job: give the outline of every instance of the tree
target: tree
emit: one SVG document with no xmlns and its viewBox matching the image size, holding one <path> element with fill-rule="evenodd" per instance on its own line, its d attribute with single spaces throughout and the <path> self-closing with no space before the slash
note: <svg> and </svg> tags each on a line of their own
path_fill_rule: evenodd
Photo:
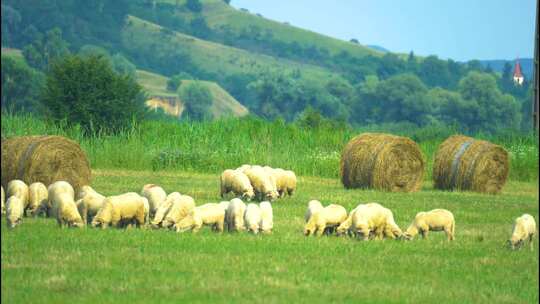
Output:
<svg viewBox="0 0 540 304">
<path fill-rule="evenodd" d="M 41 73 L 29 67 L 21 60 L 6 56 L 1 56 L 1 80 L 2 84 L 1 105 L 2 109 L 7 109 L 15 111 L 25 111 L 39 112 L 39 103 L 37 103 L 38 98 L 45 82 L 45 76 Z"/>
<path fill-rule="evenodd" d="M 15 46 L 15 40 L 17 33 L 21 20 L 21 14 L 15 9 L 7 5 L 1 4 L 1 40 L 2 46 Z"/>
<path fill-rule="evenodd" d="M 135 78 L 136 66 L 120 53 L 115 53 L 110 60 L 113 68 L 116 72 L 124 75 L 128 75 Z"/>
<path fill-rule="evenodd" d="M 447 88 L 448 84 L 449 84 L 451 79 L 446 62 L 438 59 L 437 56 L 429 56 L 424 59 L 420 65 L 419 70 L 419 75 L 423 82 L 427 85 L 431 87 L 439 86 L 440 87 Z"/>
<path fill-rule="evenodd" d="M 198 13 L 202 11 L 202 5 L 199 0 L 187 0 L 186 5 L 187 8 L 193 12 Z"/>
<path fill-rule="evenodd" d="M 69 54 L 68 43 L 62 39 L 62 31 L 57 27 L 47 31 L 44 37 L 37 37 L 39 39 L 26 46 L 23 50 L 23 54 L 30 66 L 44 71 L 48 70 L 50 64 L 56 60 Z"/>
<path fill-rule="evenodd" d="M 191 119 L 198 120 L 205 120 L 211 118 L 210 108 L 212 104 L 213 97 L 209 89 L 202 84 L 197 81 L 194 82 L 181 87 L 180 91 L 179 96 L 185 107 L 184 115 Z"/>
<path fill-rule="evenodd" d="M 179 75 L 175 75 L 168 79 L 167 84 L 167 90 L 176 92 L 178 88 L 181 84 L 182 79 Z"/>
<path fill-rule="evenodd" d="M 108 60 L 102 57 L 96 56 L 83 57 L 79 56 L 69 56 L 53 64 L 47 76 L 46 86 L 39 101 L 48 109 L 48 114 L 53 121 L 66 121 L 69 125 L 79 124 L 88 133 L 102 132 L 107 133 L 115 133 L 123 129 L 134 127 L 134 123 L 142 119 L 145 111 L 144 96 L 141 92 L 141 87 L 130 77 L 126 75 L 120 75 L 114 72 Z"/>
</svg>

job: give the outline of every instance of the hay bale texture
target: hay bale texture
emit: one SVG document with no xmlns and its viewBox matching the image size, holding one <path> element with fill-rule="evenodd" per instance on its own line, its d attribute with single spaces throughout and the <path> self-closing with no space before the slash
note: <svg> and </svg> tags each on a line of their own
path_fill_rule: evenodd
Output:
<svg viewBox="0 0 540 304">
<path fill-rule="evenodd" d="M 88 160 L 84 152 L 76 142 L 61 136 L 25 136 L 6 139 L 1 141 L 1 183 L 5 188 L 8 182 L 14 179 L 19 179 L 28 184 L 35 182 L 42 182 L 47 186 L 56 181 L 63 180 L 69 182 L 77 191 L 81 186 L 90 184 L 91 176 L 91 171 Z"/>
<path fill-rule="evenodd" d="M 439 147 L 435 155 L 433 166 L 433 179 L 435 188 L 443 190 L 466 190 L 485 193 L 495 194 L 501 191 L 508 177 L 509 171 L 509 159 L 508 152 L 502 147 L 483 140 L 476 140 L 470 137 L 459 135 L 454 135 L 445 140 Z"/>
<path fill-rule="evenodd" d="M 363 133 L 353 138 L 345 147 L 342 153 L 340 165 L 341 180 L 345 188 L 371 188 L 394 192 L 411 192 L 420 190 L 424 174 L 425 161 L 417 144 L 409 138 L 386 134 L 372 133 Z"/>
</svg>

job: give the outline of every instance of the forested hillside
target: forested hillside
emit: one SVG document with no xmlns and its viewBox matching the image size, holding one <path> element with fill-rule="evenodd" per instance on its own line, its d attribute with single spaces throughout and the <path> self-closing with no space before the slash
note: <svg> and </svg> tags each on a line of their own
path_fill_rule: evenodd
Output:
<svg viewBox="0 0 540 304">
<path fill-rule="evenodd" d="M 306 110 L 319 112 L 326 117 L 355 125 L 410 123 L 420 126 L 431 124 L 456 125 L 466 131 L 495 132 L 499 128 L 527 129 L 530 124 L 530 80 L 522 86 L 515 86 L 509 73 L 499 73 L 477 61 L 461 63 L 432 56 L 418 58 L 412 51 L 409 55 L 377 51 L 354 40 L 344 41 L 267 19 L 259 14 L 233 8 L 223 0 L 109 0 L 87 1 L 75 0 L 55 1 L 7 0 L 2 2 L 2 47 L 21 49 L 28 66 L 11 62 L 3 66 L 8 57 L 2 56 L 2 87 L 8 87 L 7 74 L 20 70 L 39 78 L 47 71 L 50 63 L 69 54 L 105 54 L 117 72 L 134 76 L 135 69 L 143 69 L 173 80 L 196 80 L 213 81 L 226 90 L 253 114 L 269 119 L 282 118 L 291 122 L 301 116 Z M 28 108 L 38 94 L 39 84 L 27 90 L 13 90 L 13 98 L 2 98 L 2 108 Z M 179 95 L 178 86 L 169 87 L 171 95 Z"/>
</svg>

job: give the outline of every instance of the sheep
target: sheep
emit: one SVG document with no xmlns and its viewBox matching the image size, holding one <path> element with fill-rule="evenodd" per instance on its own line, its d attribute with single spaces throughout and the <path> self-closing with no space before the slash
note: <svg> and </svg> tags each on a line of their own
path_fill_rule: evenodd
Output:
<svg viewBox="0 0 540 304">
<path fill-rule="evenodd" d="M 335 204 L 331 204 L 326 207 L 312 214 L 310 218 L 304 227 L 304 235 L 308 236 L 312 234 L 314 235 L 321 236 L 326 231 L 324 230 L 328 228 L 332 229 L 340 225 L 347 218 L 347 214 L 346 209 L 342 206 Z"/>
<path fill-rule="evenodd" d="M 66 194 L 74 200 L 75 194 L 73 187 L 69 183 L 65 181 L 57 181 L 48 186 L 48 204 L 42 206 L 48 217 L 57 217 L 58 204 L 54 203 L 60 201 L 56 198 L 62 194 Z"/>
<path fill-rule="evenodd" d="M 119 195 L 107 197 L 103 203 L 104 204 L 93 219 L 91 224 L 93 228 L 100 227 L 105 230 L 110 225 L 119 228 L 126 223 L 131 224 L 133 221 L 137 227 L 143 226 L 145 219 L 145 211 L 143 197 L 134 192 L 131 192 Z"/>
<path fill-rule="evenodd" d="M 237 170 L 243 172 L 245 172 L 243 171 L 249 168 L 251 168 L 251 165 L 245 164 L 243 165 L 242 165 L 235 170 Z"/>
<path fill-rule="evenodd" d="M 16 179 L 9 182 L 7 186 L 7 197 L 16 196 L 21 200 L 24 206 L 25 211 L 28 207 L 28 203 L 29 191 L 28 187 L 25 182 Z"/>
<path fill-rule="evenodd" d="M 374 235 L 376 239 L 383 239 L 388 217 L 387 209 L 377 203 L 359 204 L 353 212 L 351 226 L 349 229 L 354 236 L 362 238 L 363 240 L 367 240 Z"/>
<path fill-rule="evenodd" d="M 145 184 L 142 189 L 140 195 L 147 198 L 150 206 L 150 216 L 154 216 L 156 212 L 159 207 L 166 199 L 167 195 L 163 188 L 154 184 Z"/>
<path fill-rule="evenodd" d="M 174 200 L 172 205 L 161 224 L 165 228 L 169 228 L 183 219 L 188 216 L 193 215 L 195 204 L 194 199 L 191 197 L 186 195 L 182 195 L 176 200 Z"/>
<path fill-rule="evenodd" d="M 427 238 L 429 231 L 443 231 L 446 233 L 447 239 L 451 241 L 455 239 L 454 233 L 455 231 L 455 222 L 453 214 L 449 211 L 444 209 L 436 209 L 426 212 L 421 212 L 417 213 L 413 221 L 406 231 L 403 235 L 404 240 L 412 240 L 419 232 L 424 239 Z"/>
<path fill-rule="evenodd" d="M 148 199 L 145 197 L 141 197 L 143 201 L 144 209 L 145 226 L 147 224 L 149 224 L 150 220 L 150 207 Z"/>
<path fill-rule="evenodd" d="M 181 194 L 177 192 L 173 192 L 168 195 L 166 199 L 157 209 L 151 224 L 153 228 L 159 228 L 165 217 L 170 210 L 172 206 L 175 201 L 179 201 L 181 197 Z"/>
<path fill-rule="evenodd" d="M 43 183 L 39 182 L 34 182 L 29 187 L 29 203 L 27 209 L 32 216 L 37 216 L 40 211 L 47 207 L 48 199 L 48 189 Z"/>
<path fill-rule="evenodd" d="M 106 197 L 102 195 L 95 191 L 92 187 L 86 185 L 82 187 L 77 196 L 79 200 L 82 200 L 81 204 L 84 204 L 84 208 L 86 209 L 86 215 L 82 217 L 85 218 L 86 223 L 90 224 L 97 213 L 102 207 Z"/>
<path fill-rule="evenodd" d="M 220 196 L 223 198 L 226 193 L 232 192 L 236 195 L 240 197 L 249 201 L 254 198 L 255 194 L 252 186 L 249 179 L 243 172 L 239 170 L 235 170 L 227 169 L 222 174 L 220 180 Z"/>
<path fill-rule="evenodd" d="M 53 206 L 56 206 L 56 217 L 58 225 L 62 228 L 66 227 L 74 227 L 83 228 L 85 223 L 79 212 L 73 196 L 69 193 L 59 193 L 54 197 Z"/>
<path fill-rule="evenodd" d="M 266 234 L 270 234 L 272 233 L 273 225 L 273 213 L 271 203 L 267 201 L 262 201 L 259 205 L 261 216 L 259 227 L 262 233 Z"/>
<path fill-rule="evenodd" d="M 255 196 L 260 200 L 266 199 L 270 201 L 274 200 L 279 196 L 275 188 L 269 175 L 265 172 L 263 168 L 259 166 L 253 166 L 243 171 L 245 172 L 250 181 L 255 193 Z"/>
<path fill-rule="evenodd" d="M 385 216 L 386 220 L 385 225 L 383 232 L 384 237 L 387 237 L 393 239 L 401 239 L 403 235 L 403 232 L 395 222 L 392 211 L 390 209 L 382 207 L 384 208 Z"/>
<path fill-rule="evenodd" d="M 520 248 L 523 243 L 528 239 L 530 246 L 530 250 L 533 251 L 534 249 L 533 244 L 533 240 L 536 233 L 536 225 L 534 217 L 528 214 L 524 214 L 516 219 L 514 224 L 513 231 L 511 237 L 508 242 L 512 249 Z"/>
<path fill-rule="evenodd" d="M 345 221 L 342 222 L 336 229 L 336 234 L 339 236 L 344 235 L 345 233 L 351 231 L 349 230 L 352 225 L 352 220 L 353 216 L 356 211 L 358 207 L 356 207 L 352 210 L 351 210 Z"/>
<path fill-rule="evenodd" d="M 203 205 L 195 207 L 193 212 L 175 224 L 176 232 L 183 232 L 187 230 L 192 230 L 193 233 L 197 233 L 203 225 L 211 225 L 214 231 L 216 231 L 220 233 L 223 232 L 225 217 L 225 210 L 222 205 L 214 203 L 208 203 Z"/>
<path fill-rule="evenodd" d="M 285 179 L 284 183 L 284 187 L 286 191 L 289 196 L 292 196 L 295 191 L 296 191 L 297 183 L 297 178 L 294 172 L 290 170 L 285 170 L 283 174 L 284 174 L 284 177 L 281 177 L 281 179 Z"/>
<path fill-rule="evenodd" d="M 265 167 L 261 167 L 266 173 L 268 176 L 272 185 L 273 189 L 277 195 L 278 198 L 279 196 L 279 194 L 277 186 L 278 178 L 279 177 L 276 170 L 268 166 L 263 166 Z"/>
<path fill-rule="evenodd" d="M 8 228 L 14 228 L 18 225 L 22 223 L 22 219 L 24 211 L 24 205 L 22 200 L 17 196 L 12 196 L 10 197 L 9 197 L 6 203 L 7 212 L 6 217 L 6 221 Z"/>
<path fill-rule="evenodd" d="M 305 219 L 305 223 L 307 223 L 313 214 L 323 209 L 323 207 L 320 201 L 316 200 L 312 200 L 308 202 L 308 207 L 305 214 L 304 219 Z"/>
<path fill-rule="evenodd" d="M 230 201 L 226 215 L 227 230 L 230 232 L 235 231 L 239 232 L 245 230 L 244 223 L 244 215 L 246 208 L 245 204 L 241 199 L 235 198 Z"/>
<path fill-rule="evenodd" d="M 6 214 L 5 198 L 5 194 L 3 186 L 0 186 L 1 188 L 1 213 L 2 215 Z"/>
<path fill-rule="evenodd" d="M 85 225 L 89 223 L 88 218 L 88 206 L 83 199 L 78 199 L 75 203 L 75 204 L 80 215 Z M 90 222 L 91 224 L 91 221 Z"/>
<path fill-rule="evenodd" d="M 259 225 L 261 220 L 261 212 L 260 208 L 257 204 L 251 203 L 249 203 L 246 208 L 244 215 L 244 222 L 246 230 L 251 232 L 256 235 L 259 231 L 260 227 Z"/>
</svg>

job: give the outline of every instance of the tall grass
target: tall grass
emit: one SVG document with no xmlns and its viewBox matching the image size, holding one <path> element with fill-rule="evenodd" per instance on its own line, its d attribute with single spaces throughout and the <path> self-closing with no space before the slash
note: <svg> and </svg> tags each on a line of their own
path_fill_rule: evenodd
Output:
<svg viewBox="0 0 540 304">
<path fill-rule="evenodd" d="M 266 165 L 291 169 L 301 175 L 332 177 L 339 177 L 339 161 L 342 148 L 356 134 L 367 131 L 387 132 L 409 136 L 419 143 L 427 161 L 426 178 L 430 179 L 433 156 L 439 144 L 448 136 L 455 133 L 453 129 L 431 128 L 415 129 L 396 126 L 383 126 L 354 129 L 322 127 L 318 128 L 305 128 L 279 121 L 269 122 L 253 118 L 235 119 L 231 118 L 208 122 L 170 121 L 144 121 L 137 127 L 114 136 L 101 135 L 95 136 L 85 136 L 79 126 L 67 127 L 47 123 L 28 114 L 18 114 L 2 113 L 1 131 L 3 136 L 48 134 L 62 135 L 79 142 L 89 157 L 92 168 L 98 169 L 113 168 L 144 170 L 180 170 L 216 173 L 226 168 L 233 168 L 245 163 Z M 486 139 L 503 146 L 510 152 L 511 158 L 510 178 L 514 180 L 527 181 L 538 180 L 538 138 L 532 134 L 506 133 L 498 136 L 475 134 L 479 138 Z"/>
</svg>

